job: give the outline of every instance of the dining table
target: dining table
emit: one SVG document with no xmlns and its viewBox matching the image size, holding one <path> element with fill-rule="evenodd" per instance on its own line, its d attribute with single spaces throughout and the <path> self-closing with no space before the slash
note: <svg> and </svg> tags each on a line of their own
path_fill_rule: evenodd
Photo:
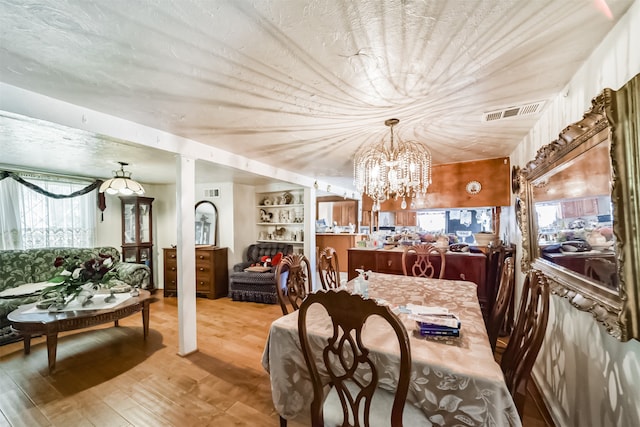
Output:
<svg viewBox="0 0 640 427">
<path fill-rule="evenodd" d="M 367 283 L 368 297 L 389 306 L 400 319 L 408 331 L 411 351 L 411 380 L 406 403 L 421 408 L 433 426 L 461 425 L 466 426 L 521 426 L 521 421 L 499 365 L 494 358 L 476 292 L 476 284 L 470 281 L 437 279 L 379 273 L 369 273 Z M 298 312 L 295 311 L 272 322 L 262 358 L 262 365 L 270 375 L 273 403 L 277 412 L 285 419 L 292 419 L 308 411 L 313 397 L 312 385 L 302 352 L 298 332 Z M 393 392 L 397 384 L 397 373 L 400 363 L 397 339 L 390 329 L 384 327 L 382 319 L 371 319 L 366 322 L 363 334 L 375 359 L 379 375 L 379 386 Z M 419 332 L 410 310 L 417 307 L 444 309 L 458 317 L 460 321 L 459 336 L 424 337 Z M 309 334 L 317 339 L 327 339 L 332 331 L 331 321 L 320 306 L 308 312 L 307 326 Z M 359 279 L 353 279 L 346 284 L 347 290 L 353 293 Z"/>
</svg>

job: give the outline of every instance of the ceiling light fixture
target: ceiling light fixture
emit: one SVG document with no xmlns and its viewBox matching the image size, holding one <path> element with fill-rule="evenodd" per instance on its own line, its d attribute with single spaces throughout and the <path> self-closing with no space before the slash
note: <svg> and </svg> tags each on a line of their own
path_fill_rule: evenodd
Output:
<svg viewBox="0 0 640 427">
<path fill-rule="evenodd" d="M 100 186 L 99 190 L 100 194 L 105 192 L 112 195 L 118 194 L 125 195 L 133 195 L 131 194 L 143 195 L 145 191 L 141 184 L 132 179 L 131 178 L 131 172 L 124 171 L 124 166 L 128 166 L 128 163 L 122 162 L 118 162 L 121 166 L 120 170 L 113 171 L 114 177 L 106 181 Z"/>
<path fill-rule="evenodd" d="M 354 158 L 354 183 L 358 191 L 367 195 L 374 200 L 374 210 L 379 210 L 379 203 L 392 198 L 396 199 L 408 197 L 414 198 L 420 195 L 425 195 L 431 182 L 431 153 L 425 144 L 415 141 L 403 141 L 398 139 L 394 146 L 394 138 L 393 127 L 399 123 L 399 119 L 387 119 L 384 124 L 390 128 L 390 144 L 387 148 L 384 139 L 372 147 L 365 147 L 357 152 Z"/>
</svg>

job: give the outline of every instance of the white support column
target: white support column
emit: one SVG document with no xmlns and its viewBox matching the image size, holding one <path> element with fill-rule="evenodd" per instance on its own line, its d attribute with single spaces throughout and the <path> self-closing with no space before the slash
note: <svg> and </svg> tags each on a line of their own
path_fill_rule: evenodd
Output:
<svg viewBox="0 0 640 427">
<path fill-rule="evenodd" d="M 176 160 L 177 178 L 176 189 L 177 261 L 177 279 L 178 316 L 179 356 L 185 356 L 197 350 L 196 299 L 195 276 L 195 159 L 177 155 Z"/>
<path fill-rule="evenodd" d="M 319 277 L 316 270 L 317 261 L 316 256 L 315 220 L 316 217 L 317 193 L 316 189 L 312 187 L 305 187 L 304 192 L 305 215 L 304 224 L 304 239 L 303 252 L 310 262 L 313 280 L 314 291 L 321 288 L 320 284 L 318 281 Z"/>
</svg>

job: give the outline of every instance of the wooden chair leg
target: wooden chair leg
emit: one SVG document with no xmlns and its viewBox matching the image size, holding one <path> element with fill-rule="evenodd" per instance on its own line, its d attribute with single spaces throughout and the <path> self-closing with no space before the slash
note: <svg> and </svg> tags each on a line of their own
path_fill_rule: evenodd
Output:
<svg viewBox="0 0 640 427">
<path fill-rule="evenodd" d="M 280 417 L 280 427 L 287 427 L 287 420 L 285 419 L 281 416 Z"/>
</svg>

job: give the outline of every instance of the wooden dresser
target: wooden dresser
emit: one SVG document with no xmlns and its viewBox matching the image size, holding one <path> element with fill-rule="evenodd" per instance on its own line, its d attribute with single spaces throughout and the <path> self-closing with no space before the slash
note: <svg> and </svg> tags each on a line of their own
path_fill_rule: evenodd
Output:
<svg viewBox="0 0 640 427">
<path fill-rule="evenodd" d="M 204 246 L 195 248 L 196 256 L 196 294 L 205 296 L 211 299 L 223 297 L 227 296 L 228 290 L 228 277 L 227 248 L 223 248 L 211 246 Z M 177 274 L 178 270 L 176 248 L 164 248 L 164 296 L 177 296 Z"/>
</svg>

